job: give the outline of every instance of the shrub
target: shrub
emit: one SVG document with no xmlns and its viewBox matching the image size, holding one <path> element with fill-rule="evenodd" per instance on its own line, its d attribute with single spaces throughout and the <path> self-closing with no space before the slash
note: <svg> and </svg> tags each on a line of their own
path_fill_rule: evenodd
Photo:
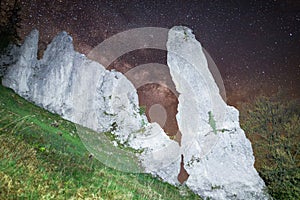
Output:
<svg viewBox="0 0 300 200">
<path fill-rule="evenodd" d="M 300 199 L 300 168 L 299 155 L 300 147 L 299 143 L 300 133 L 300 111 L 299 102 L 296 100 L 288 100 L 282 91 L 271 97 L 258 97 L 253 104 L 242 105 L 241 112 L 241 125 L 248 137 L 252 142 L 254 152 L 256 159 L 255 166 L 266 184 L 269 193 L 276 199 Z"/>
</svg>

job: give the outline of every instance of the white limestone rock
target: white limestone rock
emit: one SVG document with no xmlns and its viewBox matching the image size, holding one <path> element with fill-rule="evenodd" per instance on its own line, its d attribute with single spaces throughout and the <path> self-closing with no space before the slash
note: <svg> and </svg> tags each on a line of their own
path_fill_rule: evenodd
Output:
<svg viewBox="0 0 300 200">
<path fill-rule="evenodd" d="M 74 51 L 72 39 L 66 32 L 59 33 L 48 46 L 41 60 L 37 60 L 38 30 L 33 30 L 20 48 L 20 52 L 16 59 L 16 64 L 10 66 L 2 81 L 3 85 L 11 88 L 18 94 L 40 106 L 69 120 L 100 132 L 110 131 L 114 122 L 116 125 L 114 132 L 120 137 L 119 139 L 124 142 L 131 132 L 139 130 L 142 126 L 142 120 L 147 122 L 146 117 L 138 114 L 138 98 L 134 86 L 120 72 L 111 72 L 107 70 L 99 63 L 89 60 L 85 56 Z"/>
<path fill-rule="evenodd" d="M 259 176 L 254 167 L 254 157 L 250 142 L 246 137 L 239 125 L 238 112 L 234 107 L 227 106 L 219 94 L 218 88 L 208 68 L 206 59 L 200 43 L 196 40 L 190 29 L 181 26 L 170 29 L 167 44 L 168 55 L 167 60 L 171 75 L 177 91 L 180 92 L 177 119 L 178 125 L 182 135 L 182 153 L 184 157 L 185 168 L 190 176 L 185 184 L 196 193 L 203 197 L 209 197 L 213 199 L 265 199 L 267 198 L 263 192 L 264 182 Z M 212 119 L 217 123 L 214 129 L 210 120 Z M 210 117 L 209 112 L 214 116 Z"/>
<path fill-rule="evenodd" d="M 20 48 L 16 45 L 11 45 L 11 44 L 1 52 L 0 57 L 0 77 L 2 78 L 7 72 L 7 68 L 10 66 L 15 65 L 18 60 L 19 55 L 20 57 Z"/>
<path fill-rule="evenodd" d="M 182 27 L 175 27 L 170 30 L 167 44 L 168 54 L 168 63 L 171 75 L 177 90 L 180 93 L 177 118 L 179 128 L 182 134 L 181 148 L 175 141 L 169 139 L 160 126 L 156 123 L 149 123 L 144 115 L 140 115 L 136 90 L 131 82 L 119 72 L 106 70 L 102 65 L 85 57 L 74 50 L 71 37 L 65 32 L 60 33 L 48 46 L 41 60 L 37 60 L 38 31 L 34 30 L 26 39 L 23 45 L 16 52 L 14 63 L 8 69 L 2 80 L 3 85 L 11 88 L 18 94 L 40 106 L 69 120 L 102 133 L 108 131 L 114 133 L 119 142 L 130 146 L 135 149 L 144 149 L 143 153 L 138 155 L 144 171 L 160 177 L 165 181 L 175 185 L 179 184 L 177 178 L 180 168 L 181 154 L 184 155 L 185 168 L 190 175 L 186 183 L 193 191 L 201 196 L 216 199 L 265 199 L 262 189 L 264 184 L 253 167 L 254 159 L 251 145 L 239 125 L 238 118 L 238 111 L 234 108 L 226 105 L 219 94 L 218 88 L 208 68 L 205 56 L 202 51 L 202 47 L 188 28 Z M 215 130 L 210 123 L 209 111 L 216 122 Z M 111 146 L 118 146 L 116 142 Z"/>
<path fill-rule="evenodd" d="M 17 52 L 14 59 L 13 57 L 11 61 L 15 61 L 12 66 L 9 66 L 1 83 L 5 86 L 12 88 L 14 91 L 22 96 L 27 97 L 29 96 L 30 88 L 30 80 L 29 80 L 32 75 L 34 70 L 37 65 L 37 61 L 38 39 L 38 32 L 37 30 L 33 30 L 26 38 L 23 45 L 17 50 L 16 49 L 13 51 Z"/>
<path fill-rule="evenodd" d="M 146 116 L 139 113 L 138 98 L 137 92 L 132 83 L 121 73 L 114 71 L 108 71 L 100 64 L 87 58 L 83 55 L 75 52 L 72 42 L 72 38 L 65 32 L 58 34 L 48 46 L 41 61 L 37 59 L 38 30 L 33 30 L 20 48 L 20 56 L 17 57 L 17 63 L 9 67 L 8 72 L 4 75 L 2 83 L 6 86 L 11 88 L 22 97 L 52 112 L 60 115 L 66 119 L 99 132 L 99 134 L 105 132 L 109 132 L 113 133 L 121 144 L 130 145 L 132 148 L 145 150 L 142 154 L 138 155 L 141 162 L 141 172 L 155 173 L 157 169 L 167 165 L 174 160 L 174 156 L 169 156 L 170 151 L 176 150 L 179 157 L 179 147 L 177 143 L 169 139 L 160 126 L 155 123 L 152 124 L 148 122 Z"/>
<path fill-rule="evenodd" d="M 71 73 L 73 69 L 73 62 L 75 55 L 75 53 L 72 42 L 72 38 L 68 36 L 66 32 L 62 32 L 54 38 L 45 51 L 42 59 L 38 61 L 38 65 L 34 72 L 31 76 L 29 80 L 31 86 L 30 89 L 30 95 L 28 98 L 29 100 L 34 102 L 44 108 L 50 111 L 58 114 L 68 119 L 68 114 L 71 114 L 71 112 L 73 105 L 70 104 L 70 89 L 72 85 L 70 81 Z"/>
</svg>

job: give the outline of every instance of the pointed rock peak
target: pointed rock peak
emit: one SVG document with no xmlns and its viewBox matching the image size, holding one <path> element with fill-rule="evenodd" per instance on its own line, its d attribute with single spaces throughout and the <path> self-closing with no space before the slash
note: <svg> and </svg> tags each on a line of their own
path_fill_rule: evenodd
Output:
<svg viewBox="0 0 300 200">
<path fill-rule="evenodd" d="M 47 48 L 44 53 L 43 60 L 42 58 L 42 63 L 48 63 L 54 61 L 52 60 L 61 61 L 67 58 L 68 57 L 73 56 L 75 52 L 74 50 L 73 41 L 72 37 L 69 35 L 64 31 L 57 35 L 47 47 Z"/>
<path fill-rule="evenodd" d="M 208 67 L 208 63 L 202 47 L 193 34 L 191 30 L 185 27 L 180 26 L 170 29 L 168 34 L 167 51 L 168 49 L 167 61 L 172 79 L 179 94 L 177 120 L 179 129 L 182 134 L 181 144 L 182 154 L 184 158 L 183 163 L 184 168 L 189 175 L 186 184 L 189 188 L 199 195 L 212 199 L 267 199 L 263 191 L 265 185 L 253 166 L 254 162 L 253 152 L 251 146 L 239 124 L 238 119 L 238 111 L 234 108 L 227 105 L 220 96 L 218 87 Z M 165 180 L 169 182 L 169 177 L 165 177 Z M 179 179 L 180 182 L 186 179 Z"/>
<path fill-rule="evenodd" d="M 66 43 L 66 44 L 68 43 L 72 44 L 73 39 L 72 38 L 67 32 L 63 31 L 61 32 L 54 38 L 52 42 L 57 42 L 55 41 Z"/>
<path fill-rule="evenodd" d="M 195 34 L 194 36 L 193 32 L 190 28 L 183 26 L 174 26 L 174 27 L 170 29 L 174 32 L 175 32 L 183 34 L 186 38 L 187 40 L 187 38 L 191 38 L 195 39 Z"/>
<path fill-rule="evenodd" d="M 26 36 L 25 40 L 22 46 L 21 47 L 22 51 L 24 51 L 23 53 L 29 52 L 27 51 L 33 52 L 31 53 L 32 55 L 28 58 L 33 58 L 31 57 L 37 54 L 37 49 L 39 38 L 39 31 L 37 29 L 33 29 L 28 36 Z"/>
<path fill-rule="evenodd" d="M 29 39 L 37 39 L 38 41 L 39 35 L 39 31 L 37 29 L 33 29 L 29 34 L 28 37 L 27 35 L 25 41 Z"/>
</svg>

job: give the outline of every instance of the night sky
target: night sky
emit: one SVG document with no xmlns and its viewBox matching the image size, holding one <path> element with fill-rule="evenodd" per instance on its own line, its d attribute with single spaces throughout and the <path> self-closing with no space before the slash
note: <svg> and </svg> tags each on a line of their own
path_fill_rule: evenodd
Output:
<svg viewBox="0 0 300 200">
<path fill-rule="evenodd" d="M 65 30 L 73 37 L 76 50 L 87 55 L 91 49 L 104 40 L 117 33 L 128 29 L 148 26 L 170 28 L 176 25 L 184 25 L 190 27 L 203 46 L 210 54 L 216 63 L 223 78 L 229 103 L 235 105 L 239 102 L 247 101 L 257 94 L 264 94 L 269 95 L 275 92 L 279 86 L 288 92 L 291 97 L 300 97 L 300 0 L 268 0 L 254 1 L 232 0 L 214 1 L 210 0 L 186 1 L 114 1 L 78 0 L 33 0 L 22 2 L 22 26 L 20 33 L 23 38 L 34 28 L 39 29 L 41 39 L 40 48 L 44 49 L 54 36 L 61 31 Z M 122 60 L 121 64 L 133 66 L 142 63 L 148 62 L 150 58 L 166 59 L 160 52 L 144 51 L 142 55 L 137 52 L 127 56 Z"/>
</svg>

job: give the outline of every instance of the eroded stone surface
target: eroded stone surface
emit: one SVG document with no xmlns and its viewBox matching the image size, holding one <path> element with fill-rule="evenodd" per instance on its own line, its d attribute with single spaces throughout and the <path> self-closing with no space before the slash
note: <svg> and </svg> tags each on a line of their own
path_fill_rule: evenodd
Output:
<svg viewBox="0 0 300 200">
<path fill-rule="evenodd" d="M 177 91 L 180 92 L 177 119 L 178 125 L 182 135 L 182 152 L 184 159 L 185 168 L 190 175 L 186 183 L 193 191 L 202 196 L 214 199 L 262 199 L 266 198 L 262 191 L 264 183 L 254 168 L 254 157 L 250 142 L 246 137 L 239 125 L 238 112 L 234 107 L 227 106 L 219 94 L 218 88 L 208 68 L 206 59 L 200 43 L 196 40 L 190 29 L 183 27 L 174 27 L 169 32 L 167 47 L 168 53 L 168 65 Z M 212 125 L 209 112 L 211 113 L 215 122 L 216 126 Z"/>
<path fill-rule="evenodd" d="M 13 51 L 16 52 L 15 58 L 11 58 L 12 65 L 8 67 L 7 71 L 2 81 L 3 85 L 12 88 L 14 91 L 22 96 L 26 97 L 30 96 L 29 91 L 30 93 L 30 82 L 29 80 L 33 73 L 34 68 L 38 66 L 36 57 L 38 48 L 38 30 L 33 30 L 27 37 L 24 43 L 20 48 L 16 49 L 18 47 L 13 47 Z M 3 64 L 5 63 L 0 63 Z"/>
<path fill-rule="evenodd" d="M 199 195 L 216 199 L 261 199 L 265 198 L 262 192 L 264 184 L 253 167 L 254 159 L 250 143 L 239 125 L 238 118 L 238 111 L 234 108 L 226 105 L 219 94 L 218 88 L 207 66 L 206 59 L 201 46 L 189 29 L 185 27 L 175 27 L 170 30 L 167 44 L 168 54 L 168 63 L 173 81 L 179 94 L 179 100 L 177 119 L 178 127 L 182 134 L 181 147 L 174 141 L 169 139 L 161 127 L 156 123 L 149 123 L 144 115 L 139 112 L 137 91 L 134 86 L 125 76 L 118 72 L 106 70 L 102 65 L 85 57 L 74 50 L 71 37 L 65 32 L 60 33 L 47 48 L 42 59 L 38 61 L 37 56 L 38 33 L 35 29 L 27 38 L 16 55 L 16 62 L 10 66 L 3 79 L 2 83 L 25 98 L 50 111 L 59 114 L 64 118 L 102 133 L 107 132 L 113 133 L 121 144 L 125 144 L 135 149 L 144 149 L 143 154 L 138 154 L 143 172 L 148 172 L 160 177 L 165 181 L 175 185 L 179 184 L 177 177 L 180 170 L 181 155 L 184 155 L 184 166 L 189 175 L 186 185 Z M 216 123 L 215 129 L 210 123 L 209 111 Z"/>
<path fill-rule="evenodd" d="M 17 64 L 11 65 L 2 80 L 3 85 L 11 88 L 17 93 L 28 100 L 52 112 L 60 115 L 64 118 L 102 133 L 107 132 L 113 133 L 120 144 L 129 145 L 133 148 L 138 149 L 143 149 L 143 153 L 139 154 L 140 163 L 140 172 L 147 172 L 154 173 L 157 169 L 167 165 L 174 160 L 174 156 L 169 156 L 169 151 L 177 150 L 177 158 L 179 155 L 179 147 L 177 142 L 170 140 L 161 127 L 155 123 L 149 123 L 145 115 L 140 113 L 137 92 L 133 84 L 122 74 L 116 71 L 108 71 L 100 64 L 87 58 L 83 55 L 75 51 L 72 43 L 72 39 L 65 31 L 56 36 L 48 46 L 41 61 L 37 59 L 38 30 L 33 30 L 18 51 L 20 53 L 16 55 Z M 116 167 L 117 169 L 131 172 L 130 169 L 121 168 Z M 113 148 L 110 153 L 115 153 Z"/>
</svg>

